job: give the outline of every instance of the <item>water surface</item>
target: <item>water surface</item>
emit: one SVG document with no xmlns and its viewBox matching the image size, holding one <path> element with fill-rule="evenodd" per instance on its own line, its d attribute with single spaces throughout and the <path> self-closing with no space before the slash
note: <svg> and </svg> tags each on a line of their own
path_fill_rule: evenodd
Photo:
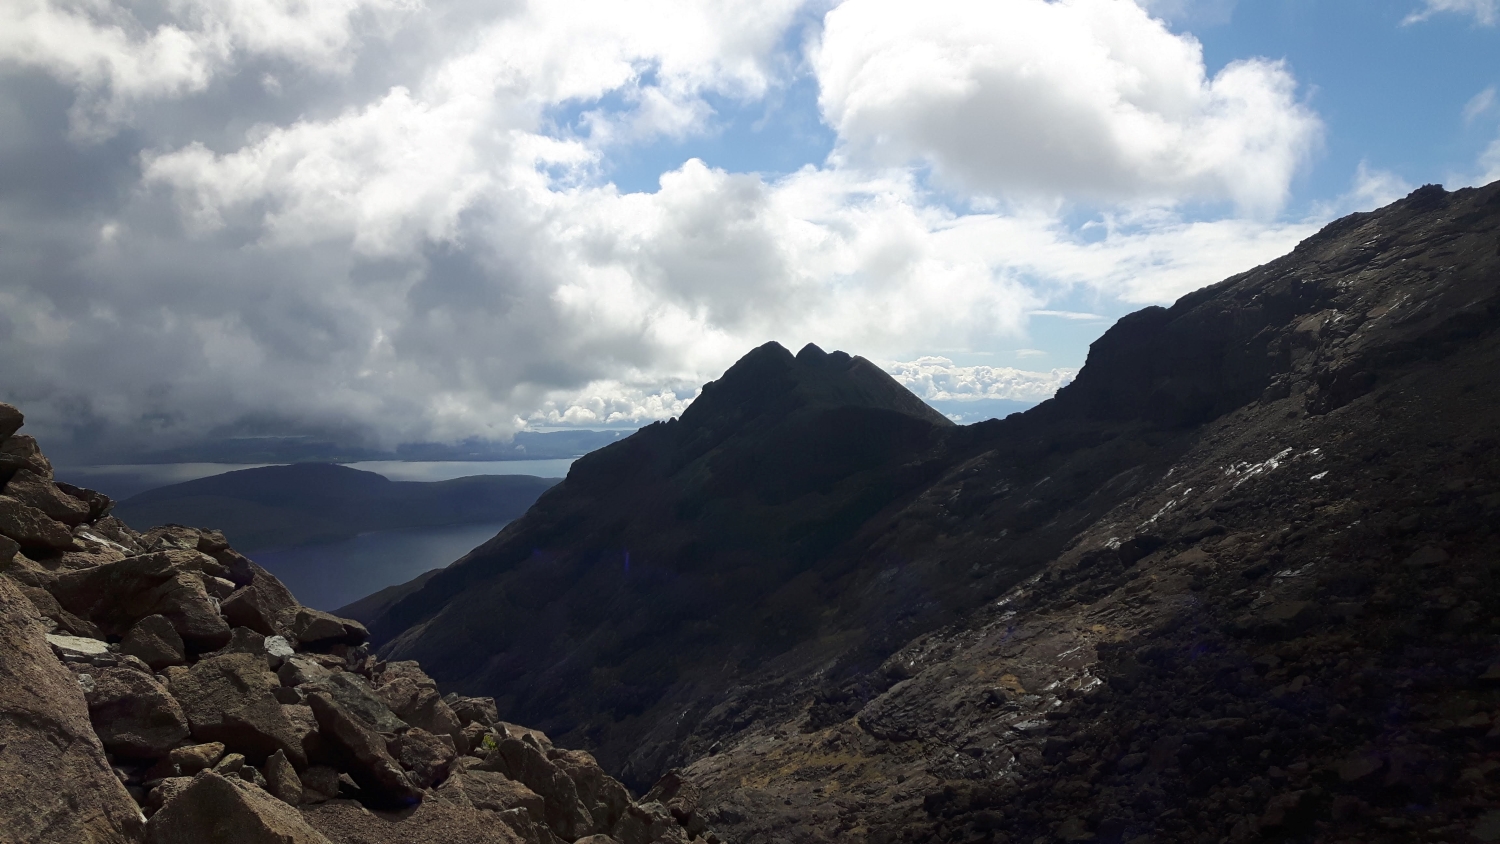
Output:
<svg viewBox="0 0 1500 844">
<path fill-rule="evenodd" d="M 189 463 L 164 463 L 160 464 L 132 464 L 60 466 L 55 469 L 59 480 L 99 491 L 120 501 L 148 490 L 232 471 L 276 464 Z M 531 475 L 541 477 L 565 477 L 574 459 L 550 459 L 494 461 L 369 461 L 346 464 L 353 468 L 378 473 L 394 481 L 437 481 L 477 475 Z"/>
<path fill-rule="evenodd" d="M 429 570 L 445 566 L 494 536 L 507 522 L 431 528 L 415 528 L 365 533 L 343 541 L 253 552 L 251 558 L 284 582 L 302 604 L 318 609 L 332 611 L 386 587 L 408 581 Z"/>
</svg>

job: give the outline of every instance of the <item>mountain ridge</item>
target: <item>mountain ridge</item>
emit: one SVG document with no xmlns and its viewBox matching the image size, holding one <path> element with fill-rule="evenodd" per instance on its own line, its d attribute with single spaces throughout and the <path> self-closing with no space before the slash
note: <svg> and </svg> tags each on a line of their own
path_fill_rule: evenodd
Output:
<svg viewBox="0 0 1500 844">
<path fill-rule="evenodd" d="M 676 466 L 657 425 L 606 450 L 540 501 L 533 513 L 437 577 L 373 625 L 385 655 L 419 655 L 441 681 L 496 695 L 503 708 L 589 747 L 628 782 L 646 782 L 666 768 L 708 758 L 752 725 L 792 718 L 814 732 L 846 723 L 883 690 L 882 667 L 892 653 L 927 632 L 958 622 L 1060 559 L 1109 512 L 1153 491 L 1220 421 L 1263 405 L 1292 401 L 1300 418 L 1324 417 L 1366 396 L 1387 378 L 1451 349 L 1463 352 L 1495 326 L 1494 287 L 1486 275 L 1500 189 L 1446 191 L 1432 185 L 1383 210 L 1345 218 L 1305 241 L 1287 256 L 1185 296 L 1169 308 L 1149 308 L 1121 320 L 1094 344 L 1082 373 L 1052 399 L 1025 413 L 961 428 L 934 426 L 915 448 L 885 454 L 893 482 L 798 565 L 782 566 L 784 554 L 769 542 L 738 548 L 740 570 L 760 568 L 765 580 L 718 593 L 669 566 L 652 590 L 664 608 L 627 625 L 552 616 L 548 635 L 571 644 L 543 668 L 545 648 L 496 622 L 482 638 L 447 638 L 463 615 L 429 589 L 442 578 L 511 612 L 505 596 L 567 596 L 582 576 L 625 564 L 623 544 L 584 560 L 549 545 L 539 523 L 550 517 L 557 531 L 605 531 L 607 516 L 583 506 L 582 488 L 629 484 L 642 522 L 712 547 L 726 523 L 713 520 L 712 502 L 659 518 L 651 513 L 661 490 L 631 480 L 643 467 Z M 681 641 L 730 659 L 711 670 L 681 657 Z M 1149 535 L 1134 547 L 1121 536 L 1133 564 L 1156 550 Z M 623 677 L 635 680 L 635 700 L 609 699 Z M 604 664 L 599 686 L 569 666 Z M 731 631 L 704 616 L 755 618 Z M 627 588 L 618 577 L 594 584 L 596 595 Z M 446 662 L 442 651 L 468 653 L 467 664 Z M 1460 244 L 1466 262 L 1442 263 Z M 531 668 L 507 655 L 528 649 Z M 547 571 L 561 560 L 566 576 Z M 589 607 L 615 606 L 598 597 Z"/>
</svg>

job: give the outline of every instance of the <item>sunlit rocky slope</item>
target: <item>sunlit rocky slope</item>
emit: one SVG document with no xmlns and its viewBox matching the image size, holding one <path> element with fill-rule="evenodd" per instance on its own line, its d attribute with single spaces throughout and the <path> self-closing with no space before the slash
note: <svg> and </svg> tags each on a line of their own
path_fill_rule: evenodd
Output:
<svg viewBox="0 0 1500 844">
<path fill-rule="evenodd" d="M 746 356 L 682 415 L 578 461 L 569 477 L 497 537 L 396 603 L 372 625 L 383 655 L 420 658 L 441 684 L 497 697 L 502 711 L 590 749 L 625 780 L 642 785 L 674 765 L 705 792 L 706 817 L 736 841 L 941 841 L 1500 840 L 1497 554 L 1500 508 L 1500 186 L 1449 193 L 1433 185 L 1383 210 L 1342 219 L 1275 262 L 1122 320 L 1094 345 L 1079 379 L 1033 411 L 965 428 L 943 425 L 857 358 L 766 346 Z"/>
</svg>

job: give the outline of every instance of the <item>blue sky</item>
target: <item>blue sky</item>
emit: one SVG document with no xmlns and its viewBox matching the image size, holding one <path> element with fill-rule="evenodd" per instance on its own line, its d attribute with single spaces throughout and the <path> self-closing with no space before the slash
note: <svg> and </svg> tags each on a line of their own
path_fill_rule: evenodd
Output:
<svg viewBox="0 0 1500 844">
<path fill-rule="evenodd" d="M 1430 181 L 1457 187 L 1500 177 L 1500 0 L 723 0 L 520 0 L 505 5 L 454 0 L 347 0 L 337 3 L 23 0 L 0 10 L 0 341 L 0 399 L 21 405 L 37 433 L 120 451 L 237 436 L 311 435 L 367 444 L 501 438 L 523 428 L 640 424 L 680 413 L 700 385 L 766 339 L 864 354 L 946 411 L 1044 399 L 1082 365 L 1088 345 L 1119 315 L 1176 297 L 1277 256 L 1337 216 L 1376 207 Z"/>
</svg>

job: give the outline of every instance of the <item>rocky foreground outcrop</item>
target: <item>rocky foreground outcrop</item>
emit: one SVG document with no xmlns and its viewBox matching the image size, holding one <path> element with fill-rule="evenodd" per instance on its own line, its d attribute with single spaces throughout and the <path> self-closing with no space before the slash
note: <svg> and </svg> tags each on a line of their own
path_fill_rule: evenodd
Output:
<svg viewBox="0 0 1500 844">
<path fill-rule="evenodd" d="M 716 842 L 680 781 L 670 778 L 638 801 L 587 754 L 555 747 L 545 734 L 501 721 L 491 698 L 442 697 L 417 662 L 381 662 L 369 653 L 362 624 L 302 606 L 276 578 L 232 549 L 219 532 L 171 525 L 139 534 L 111 516 L 109 498 L 58 482 L 34 439 L 18 432 L 24 419 L 16 408 L 0 403 L 0 839 L 28 844 L 347 844 L 379 842 L 450 842 L 626 844 Z"/>
</svg>

